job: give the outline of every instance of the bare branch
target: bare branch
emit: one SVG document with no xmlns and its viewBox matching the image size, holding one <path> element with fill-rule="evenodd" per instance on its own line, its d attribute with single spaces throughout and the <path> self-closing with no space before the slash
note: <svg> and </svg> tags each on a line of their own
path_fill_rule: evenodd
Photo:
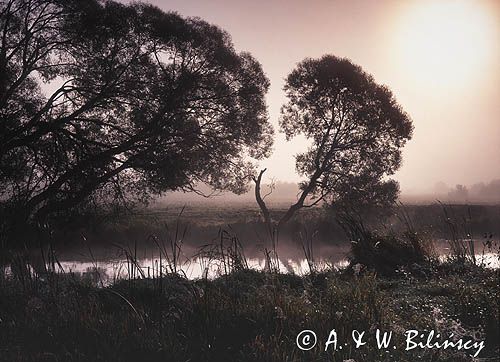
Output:
<svg viewBox="0 0 500 362">
<path fill-rule="evenodd" d="M 257 178 L 253 177 L 253 181 L 255 182 L 255 194 L 256 200 L 260 208 L 269 232 L 271 236 L 273 234 L 273 230 L 272 223 L 269 210 L 264 200 L 261 196 L 261 185 L 262 177 L 265 172 L 268 169 L 265 169 L 261 170 Z"/>
</svg>

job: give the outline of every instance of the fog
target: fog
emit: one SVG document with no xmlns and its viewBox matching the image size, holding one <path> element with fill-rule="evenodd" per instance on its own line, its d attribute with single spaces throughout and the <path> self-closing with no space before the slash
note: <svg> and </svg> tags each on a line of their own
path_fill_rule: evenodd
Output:
<svg viewBox="0 0 500 362">
<path fill-rule="evenodd" d="M 489 182 L 482 182 L 471 184 L 453 184 L 449 185 L 441 181 L 437 183 L 425 192 L 401 192 L 399 201 L 408 204 L 429 204 L 439 201 L 452 204 L 500 204 L 500 179 L 496 179 Z M 243 204 L 257 206 L 255 199 L 253 184 L 245 194 L 237 195 L 228 192 L 211 194 L 209 187 L 199 187 L 205 196 L 198 195 L 194 193 L 174 192 L 167 193 L 152 203 L 151 207 L 161 207 L 169 205 L 210 204 L 214 205 Z M 268 194 L 266 201 L 271 207 L 288 207 L 291 203 L 296 201 L 299 193 L 298 183 L 290 182 L 274 182 L 276 183 L 263 185 L 263 194 Z"/>
<path fill-rule="evenodd" d="M 261 63 L 272 83 L 268 98 L 270 119 L 277 130 L 280 106 L 284 103 L 283 79 L 299 61 L 306 57 L 318 57 L 326 53 L 349 58 L 373 75 L 378 82 L 386 84 L 392 89 L 401 105 L 412 117 L 415 129 L 413 138 L 404 149 L 402 169 L 395 176 L 405 194 L 432 194 L 436 183 L 443 182 L 453 188 L 457 184 L 471 185 L 500 178 L 500 66 L 500 2 L 494 1 L 379 1 L 326 0 L 313 2 L 297 1 L 244 1 L 148 0 L 164 10 L 174 10 L 185 16 L 198 16 L 223 28 L 229 32 L 237 49 L 251 52 Z M 281 181 L 299 181 L 299 176 L 295 173 L 293 156 L 308 145 L 302 138 L 288 143 L 278 134 L 272 156 L 260 164 L 268 168 L 268 176 Z"/>
</svg>

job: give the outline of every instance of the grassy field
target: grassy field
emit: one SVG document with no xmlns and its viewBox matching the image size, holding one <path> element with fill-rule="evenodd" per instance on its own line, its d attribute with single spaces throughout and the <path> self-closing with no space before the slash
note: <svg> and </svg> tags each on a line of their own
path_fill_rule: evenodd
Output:
<svg viewBox="0 0 500 362">
<path fill-rule="evenodd" d="M 229 229 L 236 235 L 245 247 L 251 248 L 260 243 L 265 243 L 267 238 L 266 228 L 262 221 L 258 207 L 252 203 L 246 203 L 222 205 L 197 203 L 188 205 L 176 204 L 167 207 L 149 208 L 118 216 L 104 215 L 92 216 L 53 226 L 50 231 L 50 241 L 62 251 L 81 244 L 82 234 L 86 237 L 88 243 L 95 249 L 111 244 L 142 243 L 151 235 L 161 235 L 172 234 L 176 228 L 187 229 L 184 238 L 185 243 L 195 247 L 209 243 L 216 239 L 220 229 Z M 467 234 L 478 241 L 482 241 L 485 235 L 492 235 L 495 240 L 500 240 L 500 205 L 447 205 L 445 214 L 443 205 L 407 205 L 398 207 L 391 211 L 376 212 L 368 216 L 367 227 L 384 232 L 402 232 L 408 227 L 406 221 L 410 220 L 412 228 L 431 240 L 449 239 L 453 237 L 451 227 L 455 228 L 454 232 L 465 238 Z M 302 234 L 315 235 L 315 245 L 334 245 L 348 242 L 351 238 L 337 222 L 335 211 L 319 207 L 300 210 L 281 232 L 280 239 L 285 243 L 300 243 Z M 274 204 L 271 209 L 272 215 L 277 219 L 285 213 L 287 204 Z M 34 245 L 38 248 L 39 242 L 35 239 Z M 24 245 L 18 242 L 15 246 Z"/>
</svg>

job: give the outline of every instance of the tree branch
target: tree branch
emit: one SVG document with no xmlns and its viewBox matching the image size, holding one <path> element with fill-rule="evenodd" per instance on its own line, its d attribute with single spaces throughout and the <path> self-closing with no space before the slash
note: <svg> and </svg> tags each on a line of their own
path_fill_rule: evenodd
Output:
<svg viewBox="0 0 500 362">
<path fill-rule="evenodd" d="M 269 232 L 271 237 L 273 234 L 273 227 L 271 219 L 269 210 L 264 200 L 261 195 L 261 183 L 262 177 L 265 172 L 268 169 L 264 168 L 266 169 L 261 170 L 257 178 L 253 177 L 253 181 L 255 182 L 255 194 L 256 200 L 260 208 Z"/>
</svg>

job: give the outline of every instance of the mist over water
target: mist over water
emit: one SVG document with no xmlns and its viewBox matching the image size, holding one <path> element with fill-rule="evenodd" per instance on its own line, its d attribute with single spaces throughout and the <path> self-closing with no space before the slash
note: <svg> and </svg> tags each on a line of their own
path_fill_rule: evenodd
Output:
<svg viewBox="0 0 500 362">
<path fill-rule="evenodd" d="M 59 271 L 81 274 L 101 283 L 112 283 L 115 279 L 130 278 L 151 278 L 170 273 L 178 273 L 191 279 L 221 276 L 234 267 L 232 259 L 235 251 L 248 268 L 265 271 L 270 266 L 266 255 L 277 255 L 277 266 L 281 272 L 301 275 L 311 272 L 311 267 L 318 271 L 328 268 L 342 268 L 348 266 L 352 244 L 357 242 L 349 237 L 335 220 L 334 214 L 322 208 L 304 210 L 298 214 L 296 219 L 284 228 L 275 247 L 270 242 L 257 207 L 250 203 L 215 203 L 180 205 L 173 203 L 148 209 L 93 229 L 83 229 L 55 235 L 52 247 L 55 251 Z M 465 214 L 471 216 L 468 226 L 477 261 L 488 267 L 498 267 L 498 258 L 493 254 L 496 249 L 487 247 L 487 243 L 500 246 L 500 206 L 470 206 L 449 206 L 448 216 L 460 220 Z M 404 211 L 415 229 L 426 240 L 432 241 L 433 247 L 431 254 L 444 259 L 451 253 L 450 234 L 440 205 L 405 206 Z M 407 228 L 396 215 L 385 219 L 385 224 L 376 217 L 371 221 L 375 231 L 383 233 L 402 233 Z M 30 258 L 33 267 L 40 270 L 41 256 L 39 247 L 33 247 Z M 277 217 L 285 211 L 286 203 L 270 209 Z"/>
<path fill-rule="evenodd" d="M 55 272 L 72 273 L 90 279 L 98 285 L 108 285 L 120 279 L 148 278 L 155 278 L 173 273 L 181 275 L 189 279 L 214 278 L 225 275 L 236 268 L 229 256 L 227 249 L 225 256 L 204 253 L 202 248 L 183 244 L 179 259 L 174 266 L 172 255 L 155 248 L 144 245 L 131 245 L 118 248 L 101 247 L 95 248 L 90 252 L 84 248 L 61 252 Z M 305 257 L 304 250 L 299 245 L 285 241 L 275 248 L 278 256 L 277 265 L 281 273 L 289 273 L 299 275 L 306 275 L 312 271 L 319 272 L 325 270 L 346 268 L 349 264 L 350 241 L 335 245 L 318 244 L 313 246 L 312 257 Z M 241 251 L 245 268 L 264 271 L 269 269 L 269 265 L 265 249 L 255 248 Z M 500 261 L 496 253 L 485 247 L 479 240 L 475 245 L 477 263 L 488 268 L 500 268 Z M 450 254 L 450 243 L 446 240 L 439 240 L 434 243 L 434 254 L 441 260 L 446 260 Z M 10 274 L 10 266 L 6 265 L 6 273 Z M 32 264 L 33 269 L 37 273 L 36 264 Z M 46 268 L 52 267 L 47 263 Z"/>
</svg>

